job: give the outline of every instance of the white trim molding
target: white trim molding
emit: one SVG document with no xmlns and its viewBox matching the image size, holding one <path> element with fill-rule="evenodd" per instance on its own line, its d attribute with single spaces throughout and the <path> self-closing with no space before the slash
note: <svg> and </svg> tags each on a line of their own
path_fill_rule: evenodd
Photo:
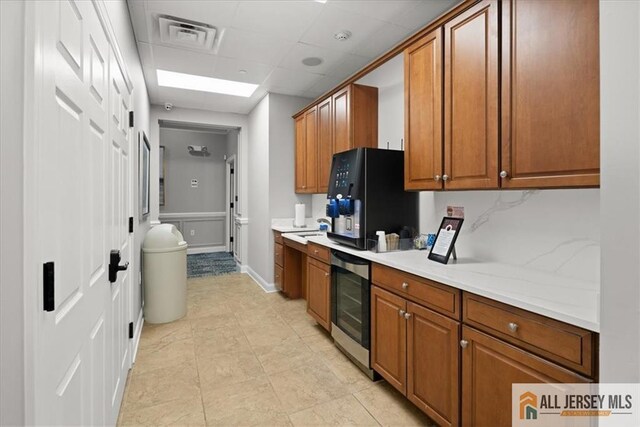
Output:
<svg viewBox="0 0 640 427">
<path fill-rule="evenodd" d="M 138 319 L 136 325 L 136 329 L 134 333 L 133 341 L 132 346 L 132 355 L 131 364 L 133 365 L 136 359 L 140 341 L 142 331 L 144 322 L 143 311 L 143 307 L 141 307 Z"/>
<path fill-rule="evenodd" d="M 274 284 L 266 282 L 264 279 L 249 266 L 242 266 L 241 271 L 247 274 L 267 293 L 271 293 L 278 292 Z"/>
<path fill-rule="evenodd" d="M 226 218 L 226 212 L 188 212 L 182 213 L 178 212 L 164 213 L 164 212 L 159 214 L 160 221 L 164 220 L 168 221 L 171 220 L 198 219 L 209 219 Z"/>
<path fill-rule="evenodd" d="M 186 250 L 188 255 L 195 254 L 209 253 L 222 252 L 226 252 L 227 250 L 226 246 L 207 246 L 203 247 L 190 247 Z"/>
</svg>

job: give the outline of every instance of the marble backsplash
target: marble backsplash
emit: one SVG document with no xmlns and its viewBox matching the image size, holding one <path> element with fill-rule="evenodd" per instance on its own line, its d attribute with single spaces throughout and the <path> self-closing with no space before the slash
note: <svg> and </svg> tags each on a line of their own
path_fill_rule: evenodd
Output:
<svg viewBox="0 0 640 427">
<path fill-rule="evenodd" d="M 420 233 L 436 232 L 448 205 L 465 207 L 465 221 L 456 245 L 458 256 L 522 266 L 571 278 L 600 282 L 600 240 L 599 189 L 578 189 L 571 190 L 487 191 L 447 192 L 420 192 Z M 312 218 L 325 217 L 325 195 L 313 195 L 312 200 Z"/>
</svg>

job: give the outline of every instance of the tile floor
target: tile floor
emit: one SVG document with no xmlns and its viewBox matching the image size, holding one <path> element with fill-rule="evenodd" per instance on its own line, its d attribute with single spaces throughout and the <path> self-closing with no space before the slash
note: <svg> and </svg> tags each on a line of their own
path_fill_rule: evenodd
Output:
<svg viewBox="0 0 640 427">
<path fill-rule="evenodd" d="M 277 293 L 267 294 L 245 273 L 222 276 L 190 279 L 188 283 L 188 314 L 184 319 L 164 325 L 145 324 L 135 365 L 129 375 L 118 425 L 163 425 L 286 426 L 327 425 L 405 426 L 432 425 L 429 419 L 384 381 L 373 383 L 348 360 L 333 344 L 328 334 L 307 315 L 304 300 L 289 300 Z"/>
</svg>

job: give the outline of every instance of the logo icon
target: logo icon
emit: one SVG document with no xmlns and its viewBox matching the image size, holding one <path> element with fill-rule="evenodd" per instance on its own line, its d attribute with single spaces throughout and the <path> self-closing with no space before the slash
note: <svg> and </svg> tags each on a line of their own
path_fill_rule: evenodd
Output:
<svg viewBox="0 0 640 427">
<path fill-rule="evenodd" d="M 519 418 L 522 420 L 533 420 L 537 419 L 538 409 L 537 411 L 538 401 L 537 395 L 531 392 L 527 391 L 520 395 L 519 406 Z"/>
</svg>

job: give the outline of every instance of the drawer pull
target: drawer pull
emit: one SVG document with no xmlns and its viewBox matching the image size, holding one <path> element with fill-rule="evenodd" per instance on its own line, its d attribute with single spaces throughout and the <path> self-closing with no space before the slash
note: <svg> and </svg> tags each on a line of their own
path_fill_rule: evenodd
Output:
<svg viewBox="0 0 640 427">
<path fill-rule="evenodd" d="M 406 313 L 405 310 L 401 309 L 399 311 L 399 315 L 402 317 L 404 317 L 405 313 Z"/>
<path fill-rule="evenodd" d="M 518 324 L 512 322 L 508 324 L 508 327 L 511 332 L 516 332 L 518 328 Z"/>
<path fill-rule="evenodd" d="M 463 349 L 467 347 L 468 343 L 468 341 L 466 340 L 461 340 L 460 343 L 460 345 Z"/>
<path fill-rule="evenodd" d="M 402 284 L 402 288 L 406 290 L 407 288 L 408 290 L 409 284 L 407 282 L 403 282 Z"/>
</svg>

